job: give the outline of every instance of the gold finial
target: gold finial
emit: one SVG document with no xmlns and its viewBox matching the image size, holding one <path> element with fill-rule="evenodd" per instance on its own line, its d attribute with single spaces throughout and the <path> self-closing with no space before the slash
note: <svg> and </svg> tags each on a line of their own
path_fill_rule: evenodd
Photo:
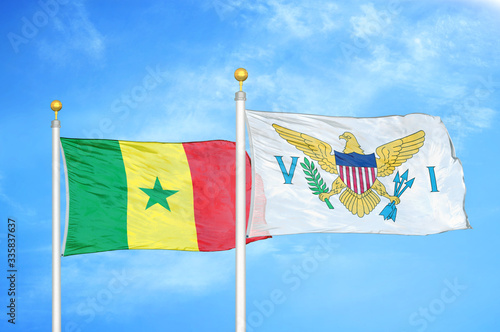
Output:
<svg viewBox="0 0 500 332">
<path fill-rule="evenodd" d="M 55 113 L 55 120 L 57 120 L 57 117 L 58 113 L 62 108 L 62 104 L 59 100 L 56 100 L 52 101 L 50 106 L 51 108 Z"/>
<path fill-rule="evenodd" d="M 248 76 L 248 71 L 243 68 L 239 68 L 235 71 L 234 75 L 235 79 L 239 81 L 240 87 L 240 91 L 242 91 L 243 81 L 245 81 L 246 80 Z"/>
</svg>

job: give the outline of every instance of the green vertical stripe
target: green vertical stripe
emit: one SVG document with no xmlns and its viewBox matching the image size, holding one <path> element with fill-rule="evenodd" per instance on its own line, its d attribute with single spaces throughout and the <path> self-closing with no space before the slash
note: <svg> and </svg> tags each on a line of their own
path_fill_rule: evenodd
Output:
<svg viewBox="0 0 500 332">
<path fill-rule="evenodd" d="M 63 150 L 65 157 L 69 190 L 69 217 L 64 252 L 64 256 L 87 253 L 123 249 L 128 249 L 127 234 L 127 180 L 121 152 L 118 141 L 112 140 L 94 140 L 61 138 Z"/>
</svg>

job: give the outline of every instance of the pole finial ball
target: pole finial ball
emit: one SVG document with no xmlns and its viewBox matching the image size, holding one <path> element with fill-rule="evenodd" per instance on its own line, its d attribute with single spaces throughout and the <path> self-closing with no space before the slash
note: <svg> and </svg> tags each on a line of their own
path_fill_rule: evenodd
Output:
<svg viewBox="0 0 500 332">
<path fill-rule="evenodd" d="M 235 71 L 234 76 L 237 81 L 242 82 L 246 80 L 248 76 L 248 72 L 243 68 L 239 68 Z"/>
<path fill-rule="evenodd" d="M 59 100 L 55 100 L 51 102 L 50 106 L 53 111 L 56 112 L 60 111 L 62 108 L 62 104 Z"/>
</svg>

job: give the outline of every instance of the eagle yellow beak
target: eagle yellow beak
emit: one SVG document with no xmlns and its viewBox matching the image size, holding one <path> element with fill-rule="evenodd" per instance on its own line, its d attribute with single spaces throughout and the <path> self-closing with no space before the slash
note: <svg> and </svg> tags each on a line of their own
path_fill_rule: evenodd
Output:
<svg viewBox="0 0 500 332">
<path fill-rule="evenodd" d="M 339 139 L 343 139 L 347 141 L 347 137 L 345 136 L 345 132 L 344 134 L 339 136 Z"/>
</svg>

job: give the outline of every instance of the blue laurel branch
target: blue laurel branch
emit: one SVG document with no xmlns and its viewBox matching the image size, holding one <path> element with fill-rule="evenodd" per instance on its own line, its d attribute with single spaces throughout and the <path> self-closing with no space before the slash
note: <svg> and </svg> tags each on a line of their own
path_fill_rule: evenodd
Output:
<svg viewBox="0 0 500 332">
<path fill-rule="evenodd" d="M 406 170 L 400 178 L 399 171 L 398 171 L 393 181 L 394 183 L 394 196 L 399 197 L 407 190 L 405 189 L 411 188 L 414 182 L 415 178 L 408 180 L 408 170 Z M 396 220 L 397 210 L 396 204 L 393 200 L 391 203 L 387 204 L 380 214 L 384 217 L 384 220 L 392 219 L 395 223 Z"/>
</svg>

